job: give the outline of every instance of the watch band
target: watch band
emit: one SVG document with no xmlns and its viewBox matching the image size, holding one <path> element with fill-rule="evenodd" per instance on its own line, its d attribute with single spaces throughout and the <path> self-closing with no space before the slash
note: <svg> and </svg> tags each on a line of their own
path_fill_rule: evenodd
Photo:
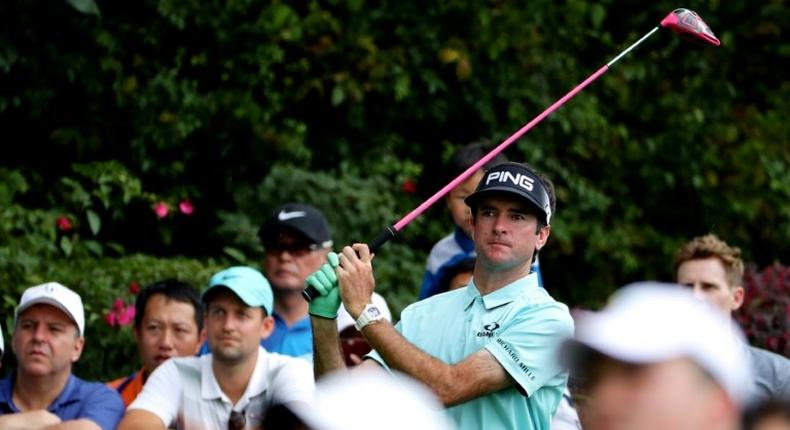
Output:
<svg viewBox="0 0 790 430">
<path fill-rule="evenodd" d="M 362 312 L 359 317 L 354 324 L 354 326 L 358 331 L 362 331 L 363 328 L 372 323 L 380 321 L 384 319 L 384 317 L 382 313 L 376 305 L 369 303 L 364 308 Z"/>
</svg>

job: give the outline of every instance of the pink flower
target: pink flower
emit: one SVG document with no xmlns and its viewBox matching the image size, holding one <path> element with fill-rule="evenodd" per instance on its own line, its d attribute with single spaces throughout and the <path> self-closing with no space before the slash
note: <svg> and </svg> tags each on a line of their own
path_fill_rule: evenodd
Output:
<svg viewBox="0 0 790 430">
<path fill-rule="evenodd" d="M 179 203 L 179 209 L 181 213 L 188 216 L 192 214 L 194 211 L 194 207 L 190 200 L 184 200 Z"/>
<path fill-rule="evenodd" d="M 113 305 L 105 316 L 105 320 L 110 327 L 123 326 L 131 325 L 133 323 L 135 314 L 135 308 L 133 304 L 126 305 L 122 299 L 119 298 L 114 301 Z"/>
<path fill-rule="evenodd" d="M 170 212 L 170 208 L 168 204 L 160 201 L 156 203 L 153 207 L 153 209 L 158 218 L 162 219 L 168 216 L 169 212 Z"/>
<path fill-rule="evenodd" d="M 68 217 L 64 215 L 60 215 L 57 219 L 55 224 L 58 229 L 63 232 L 67 232 L 71 230 L 73 227 L 73 225 Z"/>
<path fill-rule="evenodd" d="M 132 305 L 128 305 L 125 309 L 118 317 L 118 325 L 125 326 L 133 324 L 135 313 L 135 307 Z"/>
<path fill-rule="evenodd" d="M 415 193 L 417 191 L 417 187 L 413 180 L 407 179 L 402 183 L 401 188 L 401 189 L 404 193 L 411 194 Z"/>
<path fill-rule="evenodd" d="M 140 291 L 140 287 L 139 283 L 133 281 L 129 284 L 128 291 L 133 295 L 137 295 Z"/>
<path fill-rule="evenodd" d="M 115 313 L 110 312 L 105 315 L 105 320 L 108 325 L 108 326 L 113 327 L 117 326 L 117 317 Z"/>
</svg>

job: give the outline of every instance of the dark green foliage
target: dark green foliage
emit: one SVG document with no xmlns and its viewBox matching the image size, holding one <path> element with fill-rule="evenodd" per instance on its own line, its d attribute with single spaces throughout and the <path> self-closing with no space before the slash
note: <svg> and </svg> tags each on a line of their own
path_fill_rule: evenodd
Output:
<svg viewBox="0 0 790 430">
<path fill-rule="evenodd" d="M 140 366 L 131 325 L 110 327 L 106 321 L 106 315 L 118 298 L 128 305 L 134 305 L 133 283 L 140 288 L 161 279 L 176 278 L 184 281 L 201 291 L 212 274 L 226 266 L 214 260 L 200 261 L 183 258 L 161 259 L 143 255 L 129 255 L 121 258 L 110 258 L 40 259 L 26 268 L 26 272 L 11 276 L 7 264 L 14 260 L 5 258 L 0 267 L 3 285 L 0 313 L 7 344 L 10 349 L 10 336 L 13 326 L 13 312 L 23 291 L 30 286 L 54 280 L 64 284 L 80 294 L 84 304 L 86 321 L 86 345 L 81 359 L 75 368 L 75 373 L 85 378 L 107 380 L 130 373 Z M 12 369 L 13 354 L 6 354 L 3 372 Z"/>
<path fill-rule="evenodd" d="M 128 283 L 114 263 L 136 253 L 159 256 L 164 266 L 174 257 L 222 258 L 255 264 L 261 255 L 254 234 L 268 210 L 285 200 L 303 200 L 325 209 L 335 230 L 337 247 L 352 240 L 367 241 L 439 188 L 424 186 L 411 195 L 407 183 L 431 184 L 454 147 L 484 137 L 498 143 L 659 22 L 676 3 L 549 1 L 360 2 L 144 1 L 131 2 L 76 0 L 56 2 L 14 0 L 0 3 L 0 256 L 0 289 L 7 300 L 43 275 L 84 285 L 73 267 L 106 267 L 101 276 Z M 763 267 L 790 255 L 790 147 L 787 117 L 790 88 L 781 64 L 788 63 L 787 24 L 790 13 L 782 2 L 690 2 L 687 6 L 699 12 L 723 42 L 720 48 L 694 46 L 663 32 L 652 38 L 506 151 L 511 159 L 530 162 L 555 180 L 559 205 L 548 247 L 540 254 L 545 281 L 554 295 L 572 305 L 597 307 L 616 287 L 634 280 L 670 278 L 670 261 L 675 248 L 696 235 L 712 232 L 744 250 L 746 258 Z M 376 261 L 379 288 L 388 295 L 397 312 L 416 295 L 427 250 L 452 227 L 440 202 L 379 252 Z M 171 209 L 161 220 L 151 209 L 159 201 Z M 176 210 L 184 199 L 194 204 L 194 215 Z M 64 215 L 71 229 L 55 228 Z"/>
</svg>

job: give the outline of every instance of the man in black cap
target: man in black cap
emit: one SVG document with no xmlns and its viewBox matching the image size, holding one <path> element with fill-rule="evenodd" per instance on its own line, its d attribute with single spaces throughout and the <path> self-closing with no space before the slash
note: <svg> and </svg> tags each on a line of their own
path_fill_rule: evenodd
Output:
<svg viewBox="0 0 790 430">
<path fill-rule="evenodd" d="M 529 269 L 538 252 L 546 243 L 555 206 L 553 189 L 550 181 L 527 166 L 519 163 L 502 163 L 486 171 L 475 192 L 464 200 L 472 211 L 473 236 L 477 253 L 472 282 L 464 288 L 433 296 L 409 306 L 402 312 L 400 322 L 394 326 L 381 319 L 380 312 L 370 300 L 375 284 L 371 262 L 372 256 L 366 244 L 357 244 L 343 249 L 339 257 L 308 278 L 308 283 L 322 294 L 310 303 L 315 343 L 314 365 L 317 376 L 344 367 L 337 347 L 338 341 L 331 310 L 342 302 L 373 349 L 361 366 L 393 369 L 410 375 L 428 386 L 439 396 L 460 429 L 499 428 L 548 429 L 567 382 L 567 375 L 556 359 L 562 339 L 573 334 L 573 322 L 566 306 L 555 301 L 538 283 L 537 275 Z"/>
<path fill-rule="evenodd" d="M 322 213 L 316 208 L 310 205 L 295 203 L 288 203 L 275 208 L 259 230 L 259 237 L 265 249 L 263 265 L 265 274 L 273 288 L 275 300 L 273 316 L 275 320 L 275 329 L 270 337 L 261 342 L 267 351 L 294 356 L 310 355 L 312 351 L 312 335 L 307 310 L 308 304 L 301 296 L 304 285 L 305 278 L 320 267 L 331 250 L 332 242 L 329 225 Z"/>
<path fill-rule="evenodd" d="M 259 237 L 265 249 L 263 265 L 265 274 L 273 288 L 275 329 L 270 337 L 264 339 L 261 343 L 267 351 L 298 357 L 312 358 L 312 334 L 307 302 L 301 296 L 307 276 L 319 269 L 326 260 L 333 244 L 329 224 L 321 211 L 310 205 L 298 203 L 288 203 L 275 208 L 259 230 Z M 375 300 L 389 313 L 380 295 Z"/>
</svg>

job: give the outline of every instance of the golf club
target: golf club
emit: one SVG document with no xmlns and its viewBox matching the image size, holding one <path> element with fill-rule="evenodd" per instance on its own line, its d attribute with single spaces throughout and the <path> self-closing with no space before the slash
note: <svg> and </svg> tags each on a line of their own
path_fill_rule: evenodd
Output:
<svg viewBox="0 0 790 430">
<path fill-rule="evenodd" d="M 661 28 L 666 28 L 678 34 L 683 38 L 714 45 L 719 46 L 720 42 L 699 15 L 689 9 L 679 8 L 669 13 L 659 24 L 634 43 L 596 71 L 533 119 L 492 150 L 482 158 L 437 192 L 394 224 L 385 228 L 368 245 L 372 253 L 388 241 L 395 237 L 398 232 L 459 184 L 465 180 L 527 132 L 607 71 L 612 65 L 655 33 Z M 309 301 L 320 294 L 312 287 L 307 286 L 303 292 L 305 299 Z"/>
</svg>

